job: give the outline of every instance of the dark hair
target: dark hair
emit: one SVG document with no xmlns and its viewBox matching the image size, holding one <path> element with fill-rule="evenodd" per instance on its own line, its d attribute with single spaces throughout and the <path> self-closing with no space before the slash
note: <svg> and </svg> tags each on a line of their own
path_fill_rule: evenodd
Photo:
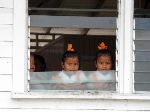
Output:
<svg viewBox="0 0 150 112">
<path fill-rule="evenodd" d="M 79 58 L 78 54 L 76 53 L 78 52 L 72 51 L 67 51 L 63 54 L 62 59 L 63 64 L 64 63 L 66 59 L 71 57 L 75 57 Z"/>
<path fill-rule="evenodd" d="M 36 54 L 32 54 L 34 53 L 30 54 L 34 56 L 35 72 L 41 72 L 46 70 L 46 63 L 44 57 L 40 55 Z"/>
<path fill-rule="evenodd" d="M 96 55 L 95 60 L 96 62 L 98 58 L 102 56 L 109 56 L 111 59 L 112 64 L 113 62 L 113 60 L 111 52 L 108 50 L 99 50 Z"/>
</svg>

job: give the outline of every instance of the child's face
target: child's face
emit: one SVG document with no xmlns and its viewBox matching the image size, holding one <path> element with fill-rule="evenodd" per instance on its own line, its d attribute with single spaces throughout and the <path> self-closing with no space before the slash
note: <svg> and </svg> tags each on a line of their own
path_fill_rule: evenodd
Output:
<svg viewBox="0 0 150 112">
<path fill-rule="evenodd" d="M 97 71 L 98 70 L 111 70 L 112 68 L 112 62 L 110 56 L 101 56 L 97 59 L 96 64 Z"/>
<path fill-rule="evenodd" d="M 66 59 L 64 63 L 62 63 L 62 67 L 64 71 L 77 71 L 79 68 L 79 61 L 77 57 L 70 57 Z"/>
</svg>

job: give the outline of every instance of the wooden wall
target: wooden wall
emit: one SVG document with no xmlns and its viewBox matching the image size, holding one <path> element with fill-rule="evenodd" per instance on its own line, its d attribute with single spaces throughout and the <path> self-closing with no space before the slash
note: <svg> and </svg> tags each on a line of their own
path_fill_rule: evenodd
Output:
<svg viewBox="0 0 150 112">
<path fill-rule="evenodd" d="M 12 53 L 13 53 L 12 51 L 13 45 L 12 47 L 13 40 L 12 42 L 13 38 L 13 0 L 2 0 L 4 1 L 0 1 L 0 84 L 1 82 L 0 87 L 0 91 L 2 92 L 6 92 L 6 93 L 11 91 L 12 83 Z"/>
</svg>

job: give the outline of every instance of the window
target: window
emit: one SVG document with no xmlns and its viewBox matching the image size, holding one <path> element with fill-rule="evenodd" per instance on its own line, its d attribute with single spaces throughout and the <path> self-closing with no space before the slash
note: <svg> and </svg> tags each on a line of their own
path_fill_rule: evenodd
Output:
<svg viewBox="0 0 150 112">
<path fill-rule="evenodd" d="M 32 73 L 27 78 L 28 70 L 27 61 L 29 56 L 27 56 L 29 50 L 27 45 L 29 40 L 30 47 L 30 51 L 34 52 L 38 51 L 44 57 L 44 53 L 41 52 L 41 48 L 46 49 L 47 45 L 54 40 L 59 38 L 60 36 L 67 42 L 73 39 L 76 41 L 80 40 L 80 37 L 89 38 L 89 39 L 94 38 L 98 39 L 108 37 L 105 41 L 110 39 L 114 39 L 115 59 L 115 72 L 117 84 L 116 89 L 114 94 L 109 91 L 107 92 L 111 94 L 104 93 L 104 96 L 102 90 L 100 95 L 98 91 L 93 92 L 97 96 L 90 95 L 86 92 L 81 91 L 75 90 L 73 94 L 77 94 L 81 98 L 101 98 L 128 99 L 136 99 L 149 98 L 149 96 L 145 97 L 147 92 L 145 91 L 149 91 L 148 85 L 149 79 L 148 72 L 149 74 L 149 59 L 147 55 L 149 54 L 149 43 L 148 45 L 149 25 L 147 19 L 149 22 L 149 14 L 150 13 L 146 14 L 147 10 L 142 10 L 142 16 L 140 12 L 141 9 L 135 9 L 140 7 L 137 4 L 141 3 L 142 8 L 142 4 L 146 4 L 146 7 L 149 7 L 149 1 L 144 0 L 138 1 L 137 0 L 131 1 L 126 0 L 122 2 L 120 0 L 116 1 L 118 5 L 111 7 L 113 10 L 98 10 L 98 6 L 99 7 L 102 7 L 99 2 L 96 9 L 85 8 L 79 7 L 80 10 L 76 9 L 69 8 L 69 12 L 66 7 L 62 7 L 64 3 L 60 2 L 55 3 L 49 0 L 50 4 L 56 7 L 48 8 L 47 6 L 43 7 L 44 2 L 40 1 L 29 0 L 29 4 L 30 26 L 29 25 L 30 33 L 30 38 L 28 38 L 28 22 L 26 10 L 28 6 L 26 0 L 22 1 L 18 0 L 14 0 L 14 26 L 13 55 L 13 94 L 15 98 L 29 97 L 32 98 L 55 98 L 66 97 L 66 96 L 60 96 L 54 91 L 48 92 L 48 95 L 47 95 L 45 91 L 40 94 L 40 91 L 38 88 L 36 93 L 28 89 L 29 80 L 30 82 L 33 77 L 31 77 Z M 67 26 L 69 21 L 65 22 L 61 24 L 60 20 L 64 20 L 69 16 L 73 17 L 72 19 L 76 19 L 74 17 L 77 17 L 77 19 L 87 21 L 85 20 L 91 18 L 90 22 L 106 17 L 106 18 L 101 21 L 94 23 L 90 24 L 87 22 L 82 22 L 76 21 L 76 24 L 70 24 L 74 27 Z M 38 74 L 45 73 L 45 78 L 48 72 L 36 72 L 40 79 L 44 78 Z M 93 69 L 88 66 L 81 65 L 83 70 Z M 144 93 L 144 98 L 139 94 L 133 94 L 135 89 L 136 93 L 140 92 Z M 84 60 L 92 58 L 89 56 L 83 56 Z M 51 73 L 55 70 L 60 69 L 58 65 L 55 69 L 51 69 Z M 67 98 L 71 98 L 74 96 L 69 96 L 68 90 L 67 91 Z M 112 2 L 114 2 L 109 0 L 104 0 L 104 3 Z M 36 5 L 42 8 L 32 8 Z M 144 21 L 148 24 L 138 24 Z M 66 91 L 62 90 L 60 94 L 64 94 Z M 22 96 L 15 96 L 19 93 L 24 95 Z M 102 22 L 106 23 L 100 28 Z M 51 97 L 49 95 L 51 92 L 54 93 Z M 70 0 L 64 0 L 66 4 L 66 2 L 70 2 Z M 45 20 L 41 22 L 39 20 L 44 18 Z M 42 25 L 44 22 L 44 26 L 40 27 L 37 25 Z M 47 21 L 51 18 L 46 17 L 51 17 L 52 21 Z M 145 66 L 141 68 L 141 63 Z M 96 0 L 91 0 L 92 2 L 96 2 Z M 44 90 L 49 91 L 45 87 Z M 99 16 L 97 18 L 97 11 Z M 112 20 L 109 21 L 107 17 Z M 105 6 L 104 9 L 109 7 Z M 40 13 L 40 16 L 36 16 Z M 133 27 L 133 23 L 136 25 Z M 61 8 L 56 8 L 59 6 Z M 134 20 L 133 17 L 133 13 L 134 15 Z M 46 16 L 46 14 L 50 14 Z M 94 40 L 88 41 L 90 42 Z M 39 94 L 42 96 L 38 96 Z M 101 33 L 102 35 L 98 34 Z M 35 80 L 39 81 L 38 79 Z M 30 96 L 23 96 L 28 95 Z M 137 64 L 140 63 L 140 65 Z"/>
<path fill-rule="evenodd" d="M 116 39 L 117 23 L 118 11 L 117 4 L 117 0 L 111 0 L 113 1 L 106 0 L 102 1 L 96 0 L 87 0 L 89 1 L 81 0 L 75 0 L 77 1 L 69 0 L 61 0 L 63 1 L 50 0 L 46 3 L 42 0 L 39 1 L 29 0 L 29 5 L 30 27 L 30 51 L 35 54 L 37 54 L 44 57 L 46 64 L 46 72 L 38 72 L 30 73 L 29 84 L 30 82 L 30 90 L 44 90 L 45 87 L 47 91 L 50 84 L 51 86 L 57 80 L 52 80 L 53 74 L 57 75 L 62 69 L 61 62 L 61 58 L 70 43 L 78 53 L 80 59 L 79 63 L 80 67 L 80 71 L 81 69 L 87 78 L 89 75 L 96 70 L 95 63 L 95 56 L 98 51 L 98 46 L 100 42 L 104 42 L 109 49 L 112 53 L 113 60 L 112 64 L 113 68 L 110 73 L 115 79 L 107 81 L 110 83 L 115 83 L 113 86 L 116 88 L 116 75 L 118 74 L 116 70 L 116 62 L 117 64 L 116 55 L 116 45 L 117 37 Z M 112 91 L 110 90 L 116 91 L 116 89 L 111 89 L 107 89 L 107 91 Z M 90 83 L 92 82 L 88 80 L 83 83 Z M 84 89 L 85 90 L 89 89 L 86 86 Z M 80 87 L 74 90 L 78 89 L 82 90 Z M 56 71 L 55 73 L 52 71 Z M 95 90 L 99 90 L 98 88 Z M 70 85 L 72 84 L 67 84 Z M 94 88 L 89 88 L 92 89 Z"/>
<path fill-rule="evenodd" d="M 150 31 L 150 23 L 149 25 L 150 17 L 150 11 L 149 13 L 150 5 L 150 1 L 148 0 L 135 0 L 135 3 L 134 8 L 135 6 L 134 17 L 135 24 L 134 31 L 135 35 L 134 40 L 134 58 L 135 56 L 134 63 L 134 72 L 135 90 L 136 92 L 145 91 L 150 91 L 149 87 L 150 85 L 150 75 L 149 77 L 150 71 L 150 60 L 149 56 L 150 52 L 150 37 L 149 39 Z"/>
</svg>

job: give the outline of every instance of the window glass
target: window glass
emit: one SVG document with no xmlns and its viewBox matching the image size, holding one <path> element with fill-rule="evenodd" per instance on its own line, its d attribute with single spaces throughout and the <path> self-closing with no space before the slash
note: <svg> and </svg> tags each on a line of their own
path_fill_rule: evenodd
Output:
<svg viewBox="0 0 150 112">
<path fill-rule="evenodd" d="M 43 72 L 31 72 L 30 86 L 30 90 L 33 91 L 37 91 L 37 90 L 41 91 L 48 90 L 94 90 L 111 91 L 115 91 L 116 89 L 116 77 L 114 69 L 109 71 L 77 71 L 75 72 L 67 71 Z"/>
<path fill-rule="evenodd" d="M 29 14 L 32 15 L 43 15 L 60 16 L 78 16 L 95 17 L 117 17 L 117 0 L 85 0 L 87 1 L 83 0 L 50 0 L 46 1 L 42 0 L 35 1 L 37 0 L 29 0 Z"/>
<path fill-rule="evenodd" d="M 134 0 L 135 4 L 134 5 L 134 14 L 135 26 L 134 30 L 135 34 L 134 43 L 134 58 L 135 56 L 134 65 L 134 73 L 135 91 L 150 91 L 150 87 L 149 89 L 150 83 L 150 60 L 149 56 L 150 52 L 150 18 L 150 1 L 148 0 Z"/>
<path fill-rule="evenodd" d="M 116 78 L 117 73 L 116 68 L 117 63 L 116 54 L 117 50 L 116 46 L 117 40 L 116 36 L 117 26 L 117 19 L 118 15 L 117 0 L 47 0 L 49 1 L 41 0 L 29 0 L 29 8 L 30 24 L 29 28 L 30 32 L 30 41 L 29 45 L 30 55 L 30 65 L 29 69 L 30 71 L 29 78 L 30 90 L 63 90 L 67 89 L 78 90 L 99 90 L 116 91 L 116 87 L 117 83 Z M 78 55 L 77 60 L 71 57 L 72 62 L 65 62 L 68 58 L 63 61 L 62 62 L 62 58 L 67 49 L 75 51 Z M 107 76 L 108 80 L 103 79 L 98 81 L 95 79 L 92 80 L 88 77 L 91 77 L 91 74 L 95 74 L 96 71 L 103 76 Z M 101 48 L 106 51 L 109 51 L 111 55 L 106 54 L 102 58 L 103 61 L 99 61 L 96 57 L 97 52 L 99 52 Z M 109 89 L 103 89 L 97 88 L 93 86 L 88 86 L 93 84 L 97 85 L 104 82 L 109 82 Z M 82 82 L 72 82 L 72 80 L 69 84 L 67 79 L 74 80 L 78 77 Z M 59 79 L 61 77 L 59 76 L 65 77 L 64 82 L 58 83 L 57 78 Z M 104 68 L 98 69 L 98 67 L 105 64 L 107 66 L 111 66 L 108 68 Z M 73 72 L 67 74 L 66 71 L 75 71 L 78 73 L 71 73 Z M 57 85 L 65 85 L 69 87 L 60 87 Z M 80 85 L 76 87 L 70 85 Z M 71 67 L 73 64 L 76 68 Z M 67 66 L 71 66 L 68 70 Z M 109 79 L 110 76 L 113 78 Z M 74 77 L 75 79 L 70 78 Z M 62 74 L 60 76 L 58 74 Z M 67 75 L 70 74 L 70 76 Z M 112 74 L 108 75 L 107 74 Z"/>
</svg>

